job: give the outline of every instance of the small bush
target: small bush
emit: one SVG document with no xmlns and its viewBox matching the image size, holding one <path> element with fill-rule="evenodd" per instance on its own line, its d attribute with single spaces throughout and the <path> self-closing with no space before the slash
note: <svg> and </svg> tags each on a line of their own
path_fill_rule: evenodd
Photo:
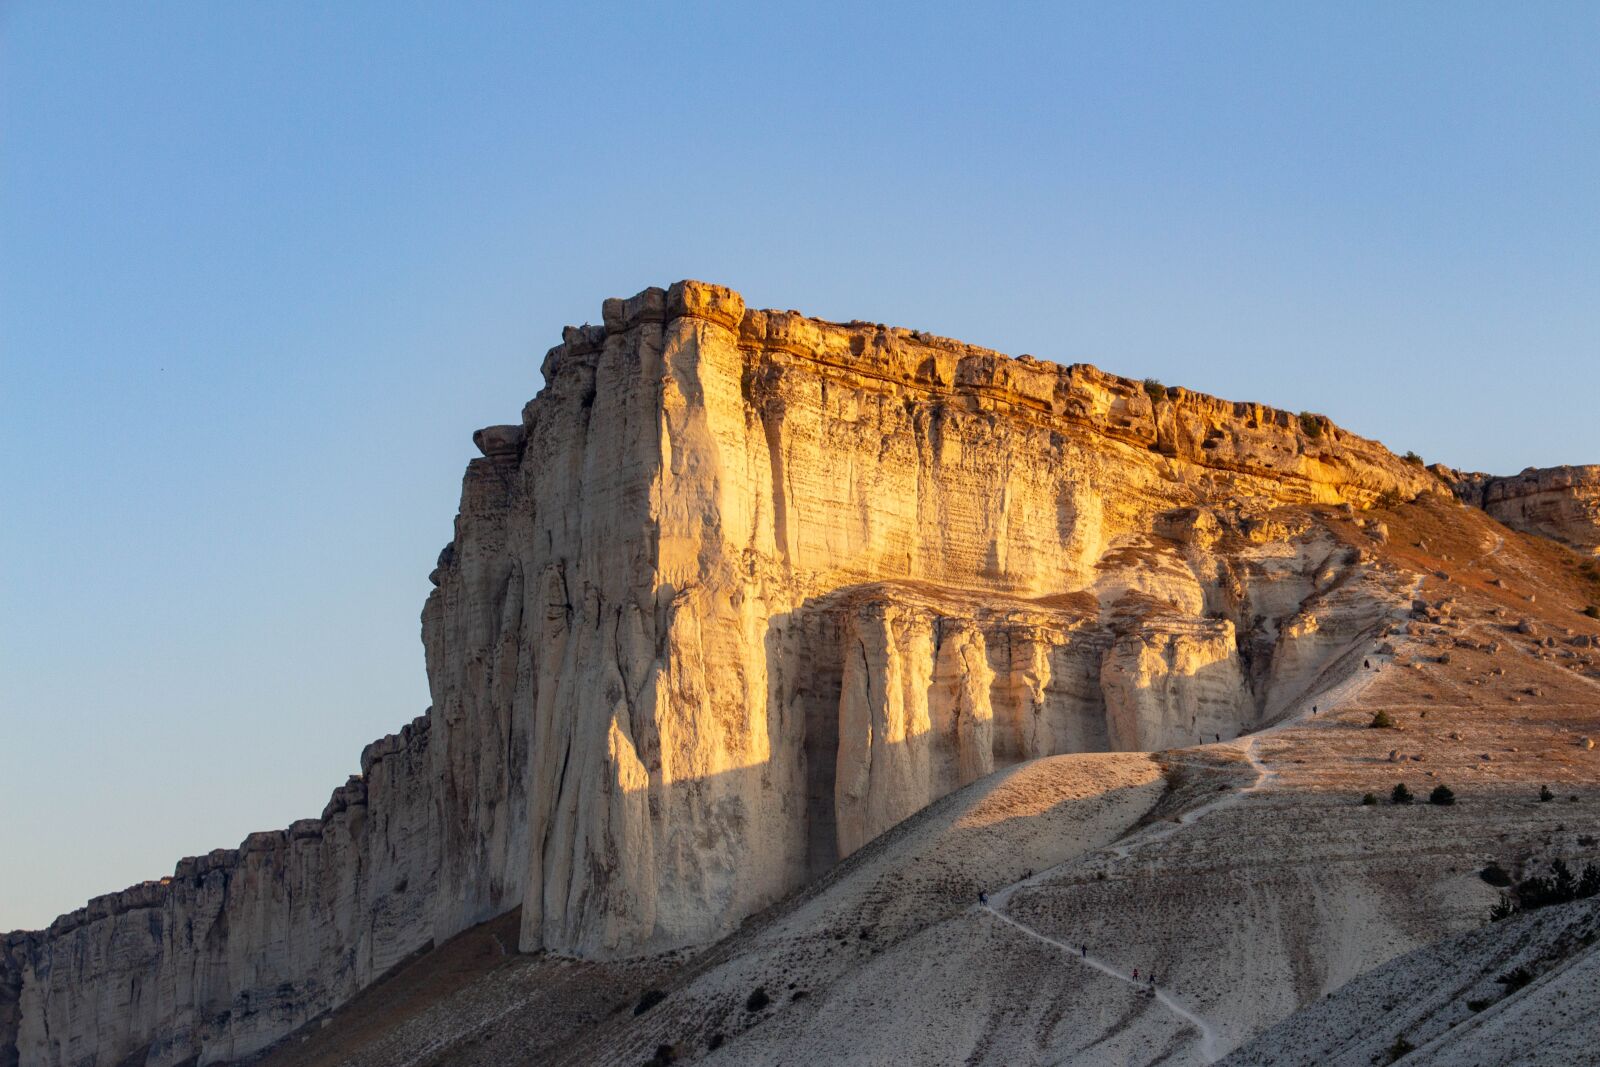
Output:
<svg viewBox="0 0 1600 1067">
<path fill-rule="evenodd" d="M 646 1012 L 666 998 L 666 994 L 662 990 L 656 989 L 649 989 L 643 993 L 633 1010 L 634 1017 L 639 1016 Z"/>
<path fill-rule="evenodd" d="M 1547 785 L 1542 785 L 1538 799 L 1542 802 L 1549 802 L 1554 799 L 1554 795 Z"/>
<path fill-rule="evenodd" d="M 1398 491 L 1392 488 L 1384 490 L 1378 497 L 1377 502 L 1378 506 L 1391 510 L 1399 507 L 1403 501 Z"/>
<path fill-rule="evenodd" d="M 1558 858 L 1551 863 L 1551 874 L 1544 876 L 1532 875 L 1516 885 L 1511 896 L 1503 894 L 1500 902 L 1490 912 L 1491 921 L 1498 921 L 1520 912 L 1592 897 L 1600 894 L 1600 867 L 1592 862 L 1585 864 L 1581 873 L 1575 874 L 1564 859 Z"/>
<path fill-rule="evenodd" d="M 1467 1003 L 1468 1008 L 1475 1013 L 1483 1011 L 1490 1006 L 1492 1002 L 1486 999 L 1469 999 Z"/>
<path fill-rule="evenodd" d="M 652 1058 L 646 1062 L 646 1067 L 668 1067 L 676 1061 L 676 1051 L 670 1044 L 658 1045 Z"/>
<path fill-rule="evenodd" d="M 724 1034 L 720 1031 L 712 1034 L 707 1043 L 708 1050 L 714 1051 L 722 1046 L 726 1039 Z"/>
<path fill-rule="evenodd" d="M 1404 461 L 1413 465 L 1424 466 L 1424 460 L 1420 455 L 1413 451 L 1407 451 L 1403 456 Z"/>
<path fill-rule="evenodd" d="M 1429 796 L 1429 804 L 1446 806 L 1455 804 L 1455 796 L 1453 792 L 1448 786 L 1441 784 L 1433 789 Z"/>
<path fill-rule="evenodd" d="M 1369 724 L 1369 728 L 1378 729 L 1391 729 L 1396 728 L 1396 723 L 1392 717 L 1384 710 L 1380 710 L 1374 714 Z"/>
<path fill-rule="evenodd" d="M 1146 393 L 1153 401 L 1158 403 L 1166 398 L 1166 387 L 1157 379 L 1153 377 L 1148 377 L 1143 380 L 1143 388 Z"/>
<path fill-rule="evenodd" d="M 1508 994 L 1517 991 L 1532 982 L 1533 976 L 1526 967 L 1520 966 L 1496 978 L 1496 982 L 1505 986 Z"/>
<path fill-rule="evenodd" d="M 1387 1062 L 1392 1064 L 1415 1050 L 1415 1046 L 1402 1035 L 1398 1035 L 1386 1054 L 1390 1057 Z"/>
<path fill-rule="evenodd" d="M 1414 799 L 1413 795 L 1406 785 L 1402 782 L 1397 784 L 1391 792 L 1391 803 L 1398 805 L 1408 805 L 1412 803 Z"/>
<path fill-rule="evenodd" d="M 747 1010 L 753 1012 L 759 1011 L 770 1004 L 770 998 L 763 987 L 756 987 L 747 999 L 746 1006 Z"/>
<path fill-rule="evenodd" d="M 1480 878 L 1489 885 L 1498 888 L 1505 888 L 1510 886 L 1512 882 L 1510 875 L 1496 862 L 1492 862 L 1480 871 Z"/>
<path fill-rule="evenodd" d="M 1591 604 L 1584 609 L 1583 614 L 1592 619 L 1600 620 L 1600 605 Z"/>
<path fill-rule="evenodd" d="M 1362 806 L 1373 806 L 1378 803 L 1378 799 L 1375 794 L 1368 792 L 1361 799 Z"/>
<path fill-rule="evenodd" d="M 1322 417 L 1312 412 L 1301 412 L 1298 417 L 1302 432 L 1309 438 L 1316 439 L 1322 435 Z"/>
</svg>

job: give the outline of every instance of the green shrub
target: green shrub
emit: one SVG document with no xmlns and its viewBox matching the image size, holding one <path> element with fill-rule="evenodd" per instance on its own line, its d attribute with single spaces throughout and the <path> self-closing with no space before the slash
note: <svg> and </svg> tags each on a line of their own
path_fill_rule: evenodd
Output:
<svg viewBox="0 0 1600 1067">
<path fill-rule="evenodd" d="M 1408 805 L 1412 803 L 1414 799 L 1413 795 L 1406 785 L 1402 782 L 1397 784 L 1391 792 L 1391 803 L 1398 805 Z"/>
<path fill-rule="evenodd" d="M 1319 438 L 1323 432 L 1323 417 L 1315 413 L 1302 411 L 1298 417 L 1301 430 L 1308 438 L 1315 439 Z"/>
<path fill-rule="evenodd" d="M 1480 871 L 1480 878 L 1489 885 L 1498 888 L 1510 887 L 1512 880 L 1510 875 L 1496 862 L 1492 862 Z"/>
<path fill-rule="evenodd" d="M 1368 792 L 1362 796 L 1361 803 L 1364 806 L 1372 806 L 1378 804 L 1378 799 L 1375 794 Z"/>
<path fill-rule="evenodd" d="M 1545 876 L 1535 875 L 1528 877 L 1514 887 L 1512 895 L 1502 894 L 1500 902 L 1491 909 L 1490 921 L 1498 921 L 1521 912 L 1593 897 L 1600 894 L 1600 867 L 1592 862 L 1587 863 L 1580 874 L 1575 874 L 1564 859 L 1558 858 L 1551 862 L 1551 873 Z"/>
<path fill-rule="evenodd" d="M 1486 999 L 1470 999 L 1467 1002 L 1468 1009 L 1475 1013 L 1481 1012 L 1490 1006 L 1492 1002 Z"/>
<path fill-rule="evenodd" d="M 1429 794 L 1429 804 L 1446 806 L 1455 804 L 1455 796 L 1453 792 L 1447 785 L 1439 784 Z"/>
<path fill-rule="evenodd" d="M 1369 724 L 1369 728 L 1378 729 L 1391 729 L 1396 728 L 1396 723 L 1392 717 L 1384 710 L 1379 710 L 1374 715 Z"/>
<path fill-rule="evenodd" d="M 1554 795 L 1547 785 L 1542 785 L 1539 796 L 1540 802 L 1549 802 L 1554 799 Z"/>
<path fill-rule="evenodd" d="M 634 1017 L 640 1016 L 666 998 L 666 994 L 661 989 L 649 989 L 643 993 L 633 1010 Z"/>
<path fill-rule="evenodd" d="M 1424 466 L 1424 460 L 1420 455 L 1413 451 L 1407 451 L 1403 456 L 1404 461 L 1413 465 Z"/>
<path fill-rule="evenodd" d="M 1143 389 L 1151 400 L 1158 403 L 1165 399 L 1167 394 L 1166 387 L 1157 379 L 1153 377 L 1148 377 L 1143 380 Z"/>
<path fill-rule="evenodd" d="M 763 987 L 756 987 L 747 999 L 745 1008 L 752 1012 L 760 1011 L 770 1003 L 770 998 Z"/>
</svg>

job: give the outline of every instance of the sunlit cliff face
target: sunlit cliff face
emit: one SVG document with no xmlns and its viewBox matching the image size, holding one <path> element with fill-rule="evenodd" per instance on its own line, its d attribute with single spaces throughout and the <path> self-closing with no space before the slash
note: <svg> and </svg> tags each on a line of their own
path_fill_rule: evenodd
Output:
<svg viewBox="0 0 1600 1067">
<path fill-rule="evenodd" d="M 517 423 L 483 429 L 421 622 L 433 703 L 427 715 L 363 753 L 362 774 L 336 791 L 324 815 L 181 864 L 172 880 L 119 893 L 5 946 L 0 1007 L 29 1063 L 117 1062 L 146 1045 L 160 1064 L 246 1056 L 349 996 L 413 951 L 521 906 L 521 947 L 604 959 L 710 942 L 948 792 L 1006 765 L 1052 753 L 1154 750 L 1251 731 L 1273 717 L 1406 601 L 1404 583 L 1327 520 L 1341 507 L 1435 490 L 1434 476 L 1322 421 L 1169 389 L 879 326 L 749 310 L 732 290 L 689 282 L 604 304 L 603 325 L 569 329 L 544 362 L 545 386 Z"/>
<path fill-rule="evenodd" d="M 1400 593 L 1306 509 L 1437 489 L 1433 476 L 1325 422 L 1223 401 L 876 326 L 826 324 L 791 313 L 747 311 L 731 290 L 689 282 L 605 304 L 603 326 L 572 329 L 545 361 L 546 387 L 517 425 L 485 431 L 486 455 L 469 470 L 455 539 L 424 618 L 444 789 L 441 924 L 448 929 L 523 902 L 523 945 L 605 956 L 709 940 L 941 795 L 1011 761 L 1063 751 L 1156 749 L 1255 729 L 1365 629 L 1383 624 Z"/>
</svg>

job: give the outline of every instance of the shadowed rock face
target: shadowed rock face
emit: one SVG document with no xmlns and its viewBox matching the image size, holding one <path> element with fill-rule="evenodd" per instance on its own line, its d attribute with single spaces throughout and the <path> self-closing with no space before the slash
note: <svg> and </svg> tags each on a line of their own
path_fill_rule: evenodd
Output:
<svg viewBox="0 0 1600 1067">
<path fill-rule="evenodd" d="M 1324 421 L 990 351 L 905 330 L 746 309 L 737 292 L 687 281 L 604 304 L 604 325 L 569 329 L 544 361 L 545 386 L 515 425 L 483 429 L 422 622 L 433 705 L 425 719 L 375 747 L 323 816 L 180 865 L 174 877 L 93 902 L 42 932 L 9 936 L 0 963 L 0 1064 L 215 1062 L 248 1054 L 344 999 L 411 952 L 521 905 L 521 947 L 606 958 L 711 941 L 941 795 L 1007 764 L 1060 752 L 1157 749 L 1251 730 L 1274 717 L 1324 666 L 1406 602 L 1392 577 L 1318 521 L 1318 508 L 1435 491 L 1435 477 Z"/>
</svg>

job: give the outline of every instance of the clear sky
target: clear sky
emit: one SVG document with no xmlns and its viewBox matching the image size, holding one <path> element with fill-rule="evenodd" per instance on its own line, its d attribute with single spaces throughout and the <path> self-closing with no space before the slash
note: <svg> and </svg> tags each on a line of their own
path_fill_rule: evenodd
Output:
<svg viewBox="0 0 1600 1067">
<path fill-rule="evenodd" d="M 516 419 L 563 324 L 598 320 L 601 299 L 689 276 L 734 285 L 754 304 L 880 321 L 1328 416 L 1396 448 L 1475 470 L 1600 461 L 1600 7 L 1590 4 L 808 4 L 750 5 L 66 4 L 41 1 L 0 6 L 0 929 L 42 925 L 93 895 L 170 872 L 176 860 L 318 812 L 364 745 L 426 709 L 418 617 L 437 550 L 448 540 L 473 428 Z"/>
</svg>

